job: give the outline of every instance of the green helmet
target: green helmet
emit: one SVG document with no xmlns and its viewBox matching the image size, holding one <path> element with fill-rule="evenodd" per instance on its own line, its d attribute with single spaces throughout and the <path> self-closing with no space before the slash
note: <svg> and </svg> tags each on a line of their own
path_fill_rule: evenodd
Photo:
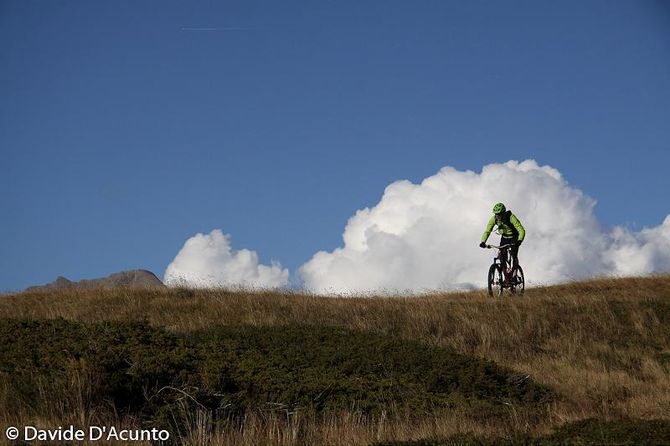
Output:
<svg viewBox="0 0 670 446">
<path fill-rule="evenodd" d="M 498 203 L 494 205 L 493 209 L 493 213 L 496 214 L 504 213 L 506 210 L 506 208 L 504 204 L 502 203 Z"/>
</svg>

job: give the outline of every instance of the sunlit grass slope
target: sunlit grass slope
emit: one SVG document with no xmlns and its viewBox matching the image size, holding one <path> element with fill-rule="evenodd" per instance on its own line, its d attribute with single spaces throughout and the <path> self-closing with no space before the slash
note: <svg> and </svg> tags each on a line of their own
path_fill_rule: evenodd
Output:
<svg viewBox="0 0 670 446">
<path fill-rule="evenodd" d="M 417 297 L 323 297 L 293 293 L 174 290 L 154 291 L 112 290 L 67 291 L 49 294 L 20 294 L 0 297 L 0 315 L 2 319 L 0 421 L 4 424 L 29 419 L 47 426 L 64 421 L 86 425 L 112 419 L 118 425 L 168 423 L 179 442 L 195 444 L 350 444 L 465 437 L 483 441 L 527 442 L 531 439 L 552 439 L 586 419 L 637 426 L 644 421 L 668 418 L 670 411 L 670 275 L 649 278 L 605 279 L 528 290 L 523 297 L 492 299 L 480 292 L 443 294 Z"/>
</svg>

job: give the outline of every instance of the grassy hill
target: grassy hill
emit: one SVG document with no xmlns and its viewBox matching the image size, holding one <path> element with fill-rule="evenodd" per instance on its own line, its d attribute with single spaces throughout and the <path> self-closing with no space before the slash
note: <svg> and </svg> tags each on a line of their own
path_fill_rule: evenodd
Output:
<svg viewBox="0 0 670 446">
<path fill-rule="evenodd" d="M 528 290 L 525 296 L 493 300 L 481 292 L 453 293 L 416 297 L 350 297 L 328 298 L 296 293 L 171 290 L 75 290 L 46 293 L 25 293 L 0 297 L 0 426 L 34 423 L 47 428 L 65 424 L 166 427 L 178 444 L 566 444 L 639 443 L 646 438 L 649 444 L 670 443 L 667 415 L 670 411 L 670 275 L 651 278 L 605 279 Z"/>
</svg>

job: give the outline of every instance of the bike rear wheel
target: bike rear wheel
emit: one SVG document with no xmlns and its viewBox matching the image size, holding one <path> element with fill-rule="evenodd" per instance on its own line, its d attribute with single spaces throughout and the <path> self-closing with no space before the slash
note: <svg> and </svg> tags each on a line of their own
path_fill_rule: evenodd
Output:
<svg viewBox="0 0 670 446">
<path fill-rule="evenodd" d="M 496 264 L 492 264 L 489 269 L 488 276 L 488 292 L 489 296 L 494 297 L 498 297 L 502 295 L 503 289 L 503 282 L 502 271 L 500 267 Z"/>
</svg>

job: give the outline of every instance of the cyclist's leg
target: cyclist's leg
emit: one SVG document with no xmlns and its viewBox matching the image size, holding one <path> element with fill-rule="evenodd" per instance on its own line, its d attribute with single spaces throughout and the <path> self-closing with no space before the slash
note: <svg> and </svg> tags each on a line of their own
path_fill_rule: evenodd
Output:
<svg viewBox="0 0 670 446">
<path fill-rule="evenodd" d="M 504 279 L 507 284 L 509 283 L 511 278 L 509 273 L 507 269 L 507 261 L 508 251 L 512 252 L 509 248 L 501 251 L 501 264 L 503 271 L 504 275 Z M 514 240 L 510 238 L 501 237 L 500 246 L 503 246 L 509 244 L 513 244 Z"/>
<path fill-rule="evenodd" d="M 505 249 L 500 251 L 500 257 L 501 263 L 503 267 L 506 265 L 508 250 Z M 502 246 L 506 245 L 506 244 L 510 243 L 510 239 L 504 238 L 506 237 L 501 237 L 499 245 Z"/>
<path fill-rule="evenodd" d="M 512 257 L 513 265 L 513 271 L 517 270 L 519 264 L 518 257 L 519 246 L 516 244 L 518 240 L 514 240 L 514 246 L 515 247 L 511 248 L 510 253 Z"/>
</svg>

